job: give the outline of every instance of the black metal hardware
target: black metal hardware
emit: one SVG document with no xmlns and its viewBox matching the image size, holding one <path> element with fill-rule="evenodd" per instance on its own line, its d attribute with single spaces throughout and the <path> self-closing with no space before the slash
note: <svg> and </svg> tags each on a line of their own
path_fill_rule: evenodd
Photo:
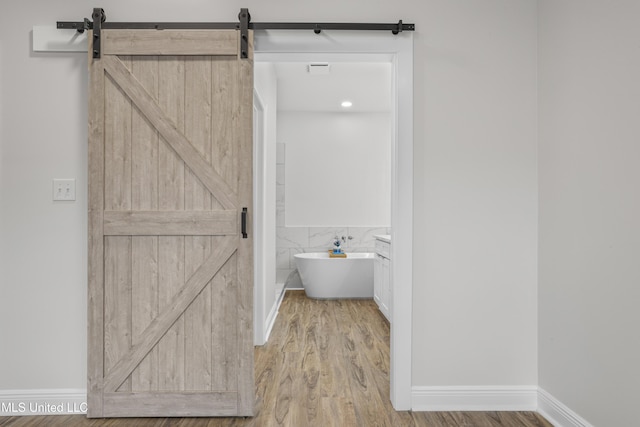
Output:
<svg viewBox="0 0 640 427">
<path fill-rule="evenodd" d="M 248 210 L 247 206 L 242 208 L 241 219 L 241 228 L 242 238 L 246 238 L 248 237 L 247 230 L 247 220 Z"/>
<path fill-rule="evenodd" d="M 84 33 L 85 30 L 93 29 L 93 22 L 86 18 L 85 17 L 83 22 L 57 21 L 57 29 L 76 29 L 78 33 Z"/>
<path fill-rule="evenodd" d="M 396 30 L 392 30 L 392 34 L 396 35 L 401 32 L 403 31 L 403 25 L 402 20 L 399 20 L 399 22 Z"/>
<path fill-rule="evenodd" d="M 248 58 L 249 44 L 249 39 L 248 41 L 249 33 L 250 16 L 248 8 L 242 8 L 238 16 L 240 21 L 241 45 L 240 52 L 240 56 L 243 60 Z"/>
<path fill-rule="evenodd" d="M 415 31 L 415 24 L 407 24 L 400 21 L 397 23 L 310 23 L 280 23 L 274 22 L 260 23 L 256 22 L 250 24 L 249 28 L 255 30 L 311 30 L 318 34 L 324 30 L 382 31 L 389 31 L 395 34 L 402 31 Z"/>
<path fill-rule="evenodd" d="M 388 31 L 394 33 L 406 31 L 415 31 L 415 24 L 397 23 L 281 23 L 267 23 L 249 22 L 248 27 L 249 30 L 308 30 L 313 31 L 318 34 L 323 30 Z M 102 29 L 155 29 L 159 30 L 170 29 L 239 29 L 241 24 L 232 22 L 114 22 L 103 22 Z M 84 29 L 85 22 L 57 21 L 57 29 Z M 93 22 L 87 20 L 88 24 L 88 29 L 93 29 Z"/>
<path fill-rule="evenodd" d="M 241 33 L 241 58 L 248 58 L 248 30 L 312 30 L 315 34 L 319 34 L 324 30 L 386 31 L 391 31 L 394 36 L 404 31 L 415 31 L 415 24 L 406 24 L 401 20 L 397 23 L 388 24 L 384 23 L 286 23 L 269 22 L 265 23 L 252 23 L 250 14 L 247 8 L 242 8 L 238 16 L 240 23 L 224 22 L 212 22 L 208 23 L 186 22 L 181 23 L 173 22 L 158 23 L 150 22 L 126 22 L 112 23 L 106 22 L 106 16 L 104 10 L 100 8 L 95 8 L 92 15 L 93 21 L 86 19 L 82 22 L 57 21 L 57 29 L 75 29 L 79 32 L 86 30 L 93 30 L 94 44 L 93 58 L 100 58 L 100 29 L 155 29 L 159 30 L 168 29 L 238 29 Z"/>
<path fill-rule="evenodd" d="M 101 31 L 102 23 L 106 20 L 106 16 L 103 9 L 99 8 L 94 8 L 92 16 L 93 18 L 93 58 L 97 59 L 101 57 Z"/>
</svg>

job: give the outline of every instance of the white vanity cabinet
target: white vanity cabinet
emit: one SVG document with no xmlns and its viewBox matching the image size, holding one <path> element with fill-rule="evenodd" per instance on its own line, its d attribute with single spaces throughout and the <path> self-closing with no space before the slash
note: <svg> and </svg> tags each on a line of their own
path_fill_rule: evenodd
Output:
<svg viewBox="0 0 640 427">
<path fill-rule="evenodd" d="M 392 290 L 390 271 L 390 236 L 386 235 L 376 235 L 375 240 L 374 284 L 374 299 L 384 316 L 390 321 L 391 317 L 391 304 L 392 298 L 391 294 Z"/>
</svg>

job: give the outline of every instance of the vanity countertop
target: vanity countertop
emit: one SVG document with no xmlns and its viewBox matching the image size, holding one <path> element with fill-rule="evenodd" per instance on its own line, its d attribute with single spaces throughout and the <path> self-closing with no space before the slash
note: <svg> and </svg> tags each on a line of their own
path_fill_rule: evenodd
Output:
<svg viewBox="0 0 640 427">
<path fill-rule="evenodd" d="M 378 240 L 379 240 L 383 241 L 387 243 L 391 243 L 391 236 L 389 235 L 374 235 L 373 237 Z"/>
</svg>

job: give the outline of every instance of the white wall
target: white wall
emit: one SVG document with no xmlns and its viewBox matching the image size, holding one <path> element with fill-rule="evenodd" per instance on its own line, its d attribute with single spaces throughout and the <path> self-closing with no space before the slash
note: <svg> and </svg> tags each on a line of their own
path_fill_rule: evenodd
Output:
<svg viewBox="0 0 640 427">
<path fill-rule="evenodd" d="M 299 21 L 392 22 L 401 19 L 415 22 L 415 142 L 413 376 L 414 386 L 536 384 L 536 80 L 536 3 L 532 0 L 487 0 L 480 2 L 457 0 L 402 0 L 383 2 L 328 0 L 224 1 L 187 0 L 180 2 L 133 3 L 126 0 L 111 0 L 105 7 L 109 21 L 234 21 L 241 6 L 249 7 L 254 21 Z M 4 351 L 0 351 L 0 389 L 85 387 L 86 143 L 86 60 L 82 54 L 29 54 L 29 31 L 33 25 L 53 24 L 57 20 L 78 20 L 89 15 L 92 7 L 82 0 L 4 1 L 0 18 L 0 50 L 2 57 L 2 91 L 0 243 L 1 263 L 0 334 Z M 74 204 L 51 203 L 51 178 L 77 177 L 80 197 Z"/>
<path fill-rule="evenodd" d="M 427 3 L 416 40 L 414 191 L 414 277 L 413 386 L 537 385 L 536 307 L 537 232 L 536 109 L 536 3 L 532 1 L 444 1 Z"/>
<path fill-rule="evenodd" d="M 78 54 L 34 54 L 30 52 L 30 33 L 33 23 L 48 23 L 57 16 L 73 13 L 69 3 L 56 5 L 45 2 L 14 2 L 3 2 L 0 17 L 0 50 L 2 69 L 0 80 L 0 99 L 2 115 L 0 135 L 0 389 L 63 388 L 85 388 L 86 378 L 86 134 L 87 120 L 86 107 L 87 88 L 86 58 Z M 77 201 L 73 202 L 52 202 L 52 178 L 76 178 Z"/>
<path fill-rule="evenodd" d="M 291 112 L 279 111 L 278 116 L 278 142 L 285 144 L 285 174 L 287 181 L 285 188 L 285 225 L 289 227 L 313 226 L 318 227 L 352 226 L 369 227 L 390 227 L 390 201 L 391 113 L 349 113 Z"/>
<path fill-rule="evenodd" d="M 637 401 L 640 378 L 640 344 L 638 303 L 640 299 L 640 53 L 639 1 L 565 0 L 543 0 L 539 2 L 540 122 L 540 188 L 539 381 L 542 388 L 594 425 L 620 427 L 638 424 Z"/>
</svg>

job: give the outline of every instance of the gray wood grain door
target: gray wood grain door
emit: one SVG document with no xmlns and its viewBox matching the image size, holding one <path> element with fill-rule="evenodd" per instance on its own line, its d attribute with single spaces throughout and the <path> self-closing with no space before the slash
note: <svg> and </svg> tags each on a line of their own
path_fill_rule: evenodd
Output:
<svg viewBox="0 0 640 427">
<path fill-rule="evenodd" d="M 241 213 L 244 206 L 252 213 L 252 125 L 253 59 L 239 59 L 239 32 L 235 30 L 102 30 L 102 58 L 90 58 L 89 125 L 89 192 L 88 417 L 181 416 L 252 416 L 254 400 L 252 309 L 253 297 L 252 238 L 241 238 Z"/>
</svg>

